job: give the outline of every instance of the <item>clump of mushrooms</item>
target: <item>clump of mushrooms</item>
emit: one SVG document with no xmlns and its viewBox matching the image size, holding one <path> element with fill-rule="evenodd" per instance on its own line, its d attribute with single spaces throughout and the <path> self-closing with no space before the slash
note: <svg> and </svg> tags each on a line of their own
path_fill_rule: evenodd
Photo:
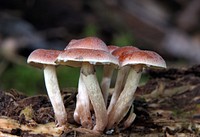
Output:
<svg viewBox="0 0 200 137">
<path fill-rule="evenodd" d="M 82 89 L 78 90 L 79 94 L 83 94 L 79 92 L 85 92 L 86 91 L 88 95 L 94 110 L 96 120 L 96 124 L 93 128 L 94 131 L 102 132 L 105 128 L 107 124 L 107 113 L 105 104 L 98 81 L 96 77 L 94 65 L 103 65 L 108 64 L 116 66 L 119 64 L 117 58 L 111 55 L 107 47 L 103 41 L 98 38 L 94 37 L 88 37 L 82 39 L 76 40 L 72 40 L 65 49 L 65 51 L 60 54 L 59 55 L 56 62 L 60 64 L 76 67 L 81 67 L 81 70 L 80 79 L 83 83 L 85 87 L 86 88 L 82 91 Z M 76 112 L 78 117 L 83 118 L 83 114 L 79 111 L 77 110 Z M 81 102 L 80 99 L 83 99 L 78 97 L 79 102 Z M 80 123 L 82 123 L 82 119 L 80 119 Z"/>
<path fill-rule="evenodd" d="M 67 122 L 67 113 L 64 106 L 63 101 L 61 96 L 57 78 L 55 66 L 57 66 L 57 64 L 55 62 L 58 56 L 61 52 L 62 51 L 54 50 L 50 50 L 40 49 L 36 49 L 38 50 L 34 50 L 29 56 L 26 62 L 33 66 L 40 68 L 44 70 L 44 78 L 47 91 L 48 95 L 54 110 L 56 122 L 57 122 L 57 126 L 64 126 Z"/>
<path fill-rule="evenodd" d="M 139 82 L 142 72 L 142 71 L 145 67 L 149 67 L 166 68 L 166 64 L 164 60 L 161 56 L 156 53 L 152 51 L 137 50 L 135 51 L 124 52 L 119 58 L 121 68 L 122 67 L 126 66 L 130 66 L 130 70 L 124 87 L 118 99 L 108 116 L 108 122 L 107 129 L 109 129 L 117 125 L 125 116 L 132 105 L 134 97 L 133 97 Z"/>
<path fill-rule="evenodd" d="M 55 113 L 55 117 L 58 126 L 64 126 L 67 122 L 67 113 L 61 96 L 56 74 L 56 66 L 59 64 L 74 67 L 80 67 L 80 74 L 78 86 L 78 90 L 76 106 L 74 113 L 74 118 L 76 122 L 81 124 L 83 128 L 91 129 L 98 132 L 103 132 L 105 128 L 110 129 L 116 126 L 127 114 L 131 106 L 132 106 L 130 113 L 124 124 L 126 128 L 133 122 L 135 115 L 133 112 L 133 106 L 134 94 L 138 85 L 143 69 L 147 67 L 166 68 L 166 64 L 163 58 L 155 52 L 151 51 L 141 50 L 132 46 L 119 47 L 115 46 L 106 46 L 104 42 L 98 38 L 94 37 L 86 37 L 86 38 L 75 40 L 71 40 L 64 51 L 53 50 L 37 49 L 30 54 L 27 61 L 30 64 L 39 68 L 43 68 L 46 88 Z M 109 88 L 114 68 L 120 64 L 113 94 L 109 103 L 108 109 L 106 109 Z M 104 72 L 100 88 L 95 71 L 95 65 L 104 65 Z M 92 120 L 92 111 L 94 111 L 95 121 L 95 125 Z"/>
</svg>

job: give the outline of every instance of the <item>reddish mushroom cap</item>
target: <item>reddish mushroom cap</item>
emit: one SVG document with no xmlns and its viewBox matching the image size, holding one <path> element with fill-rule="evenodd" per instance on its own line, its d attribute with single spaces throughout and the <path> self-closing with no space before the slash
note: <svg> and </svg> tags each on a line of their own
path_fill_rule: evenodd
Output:
<svg viewBox="0 0 200 137">
<path fill-rule="evenodd" d="M 138 50 L 139 51 L 131 52 L 130 52 L 126 54 L 122 54 L 119 58 L 119 60 L 121 64 L 121 66 L 132 65 L 140 64 L 144 64 L 148 66 L 150 66 L 166 68 L 166 63 L 162 57 L 158 54 L 157 53 L 152 51 Z"/>
<path fill-rule="evenodd" d="M 47 65 L 58 65 L 55 62 L 58 56 L 61 52 L 62 51 L 56 50 L 50 50 L 40 49 L 36 49 L 38 50 L 34 50 L 29 56 L 27 60 L 27 64 L 28 63 L 33 66 L 40 68 L 44 67 L 42 66 L 46 64 Z"/>
<path fill-rule="evenodd" d="M 110 45 L 106 47 L 108 48 L 108 49 L 110 53 L 111 53 L 120 47 L 112 45 Z"/>
<path fill-rule="evenodd" d="M 119 65 L 117 58 L 110 54 L 110 53 L 107 47 L 103 41 L 98 38 L 94 37 L 88 37 L 83 39 L 77 40 L 72 40 L 65 49 L 65 51 L 58 55 L 57 62 L 61 63 L 59 64 L 67 65 L 75 67 L 80 67 L 82 64 L 82 62 L 88 62 L 91 64 L 106 64 Z"/>
<path fill-rule="evenodd" d="M 112 54 L 118 58 L 119 58 L 122 54 L 131 52 L 135 51 L 140 50 L 139 48 L 132 46 L 123 46 L 125 47 L 121 47 L 113 51 Z"/>
<path fill-rule="evenodd" d="M 87 37 L 85 38 L 84 38 L 78 40 L 74 40 L 76 39 L 71 40 L 64 50 L 75 49 L 86 49 L 90 50 L 88 49 L 95 50 L 100 50 L 104 51 L 109 52 L 109 51 L 105 43 L 100 39 L 96 37 Z"/>
</svg>

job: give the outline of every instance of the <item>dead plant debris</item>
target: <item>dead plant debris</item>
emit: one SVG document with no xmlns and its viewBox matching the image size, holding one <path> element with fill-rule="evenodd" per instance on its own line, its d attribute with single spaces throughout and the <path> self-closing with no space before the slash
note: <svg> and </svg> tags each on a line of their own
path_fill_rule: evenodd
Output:
<svg viewBox="0 0 200 137">
<path fill-rule="evenodd" d="M 135 120 L 129 129 L 123 129 L 123 125 L 120 125 L 115 129 L 106 132 L 102 135 L 97 134 L 89 130 L 81 128 L 73 119 L 73 113 L 75 106 L 77 90 L 75 88 L 65 89 L 62 90 L 63 99 L 68 112 L 68 118 L 69 124 L 64 127 L 56 127 L 54 123 L 54 116 L 50 101 L 46 95 L 38 95 L 29 97 L 14 89 L 12 89 L 5 91 L 0 91 L 0 136 L 9 136 L 13 137 L 20 136 L 27 137 L 41 136 L 39 137 L 48 136 L 59 136 L 64 137 L 69 136 L 114 136 L 134 136 L 138 137 L 145 136 L 162 137 L 181 136 L 190 137 L 200 136 L 200 65 L 185 69 L 180 69 L 154 70 L 148 70 L 147 72 L 152 78 L 144 85 L 138 88 L 135 96 L 134 107 L 134 111 L 137 115 Z"/>
</svg>

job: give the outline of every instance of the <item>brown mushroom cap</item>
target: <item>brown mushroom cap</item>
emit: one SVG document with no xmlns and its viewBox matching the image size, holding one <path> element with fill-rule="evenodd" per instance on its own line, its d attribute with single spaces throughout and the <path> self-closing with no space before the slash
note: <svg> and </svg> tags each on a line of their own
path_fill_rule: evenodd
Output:
<svg viewBox="0 0 200 137">
<path fill-rule="evenodd" d="M 119 60 L 121 64 L 121 66 L 131 65 L 144 64 L 148 66 L 152 66 L 157 67 L 166 68 L 166 63 L 162 57 L 158 54 L 157 53 L 152 51 L 139 50 L 131 53 L 123 54 L 119 57 Z"/>
<path fill-rule="evenodd" d="M 37 49 L 33 51 L 29 56 L 27 60 L 27 64 L 28 63 L 33 66 L 40 68 L 44 67 L 42 66 L 46 64 L 47 65 L 58 65 L 55 62 L 58 56 L 61 52 L 62 51 L 56 50 L 51 50 L 41 49 Z"/>
<path fill-rule="evenodd" d="M 111 53 L 120 47 L 112 45 L 110 45 L 106 47 L 108 48 L 108 49 L 110 53 Z"/>
<path fill-rule="evenodd" d="M 119 65 L 117 58 L 110 54 L 110 53 L 107 47 L 103 41 L 95 37 L 88 37 L 83 39 L 77 40 L 72 40 L 65 49 L 65 51 L 58 55 L 57 62 L 58 62 L 63 65 L 67 65 L 75 67 L 81 67 L 83 61 L 84 62 L 88 62 L 91 64 L 97 65 L 111 64 L 117 66 Z"/>
<path fill-rule="evenodd" d="M 88 37 L 84 38 L 76 40 L 75 39 L 71 40 L 67 46 L 66 46 L 65 50 L 74 49 L 84 49 L 99 50 L 109 52 L 109 51 L 105 43 L 100 39 L 96 37 Z"/>
<path fill-rule="evenodd" d="M 123 46 L 125 47 L 121 47 L 117 49 L 116 49 L 111 53 L 118 58 L 123 54 L 126 53 L 127 55 L 127 53 L 135 51 L 140 50 L 139 48 L 132 46 Z"/>
</svg>

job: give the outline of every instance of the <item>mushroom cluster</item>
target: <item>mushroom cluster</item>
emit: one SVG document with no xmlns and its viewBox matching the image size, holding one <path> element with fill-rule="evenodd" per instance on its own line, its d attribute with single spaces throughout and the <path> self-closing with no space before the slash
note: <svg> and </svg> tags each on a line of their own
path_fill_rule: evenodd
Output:
<svg viewBox="0 0 200 137">
<path fill-rule="evenodd" d="M 78 90 L 76 106 L 74 113 L 74 120 L 84 128 L 90 129 L 98 132 L 102 132 L 106 129 L 111 129 L 118 125 L 127 114 L 130 109 L 131 110 L 127 119 L 125 120 L 124 125 L 126 127 L 130 126 L 136 116 L 133 111 L 134 94 L 138 85 L 141 75 L 143 69 L 147 67 L 152 67 L 165 68 L 166 64 L 162 57 L 153 51 L 149 51 L 141 50 L 135 47 L 131 46 L 120 47 L 111 45 L 107 46 L 103 41 L 96 37 L 88 37 L 78 40 L 71 40 L 63 51 L 53 50 L 38 49 L 32 52 L 28 58 L 27 62 L 32 65 L 43 69 L 46 88 L 54 110 L 57 126 L 65 126 L 67 123 L 67 113 L 61 95 L 56 74 L 56 66 L 63 65 L 73 67 L 80 67 L 80 74 L 78 84 Z M 110 85 L 114 69 L 118 69 L 118 72 L 115 86 L 110 100 L 108 103 L 108 97 L 110 89 Z M 98 82 L 95 71 L 96 65 L 102 65 L 104 66 L 101 84 Z"/>
</svg>

